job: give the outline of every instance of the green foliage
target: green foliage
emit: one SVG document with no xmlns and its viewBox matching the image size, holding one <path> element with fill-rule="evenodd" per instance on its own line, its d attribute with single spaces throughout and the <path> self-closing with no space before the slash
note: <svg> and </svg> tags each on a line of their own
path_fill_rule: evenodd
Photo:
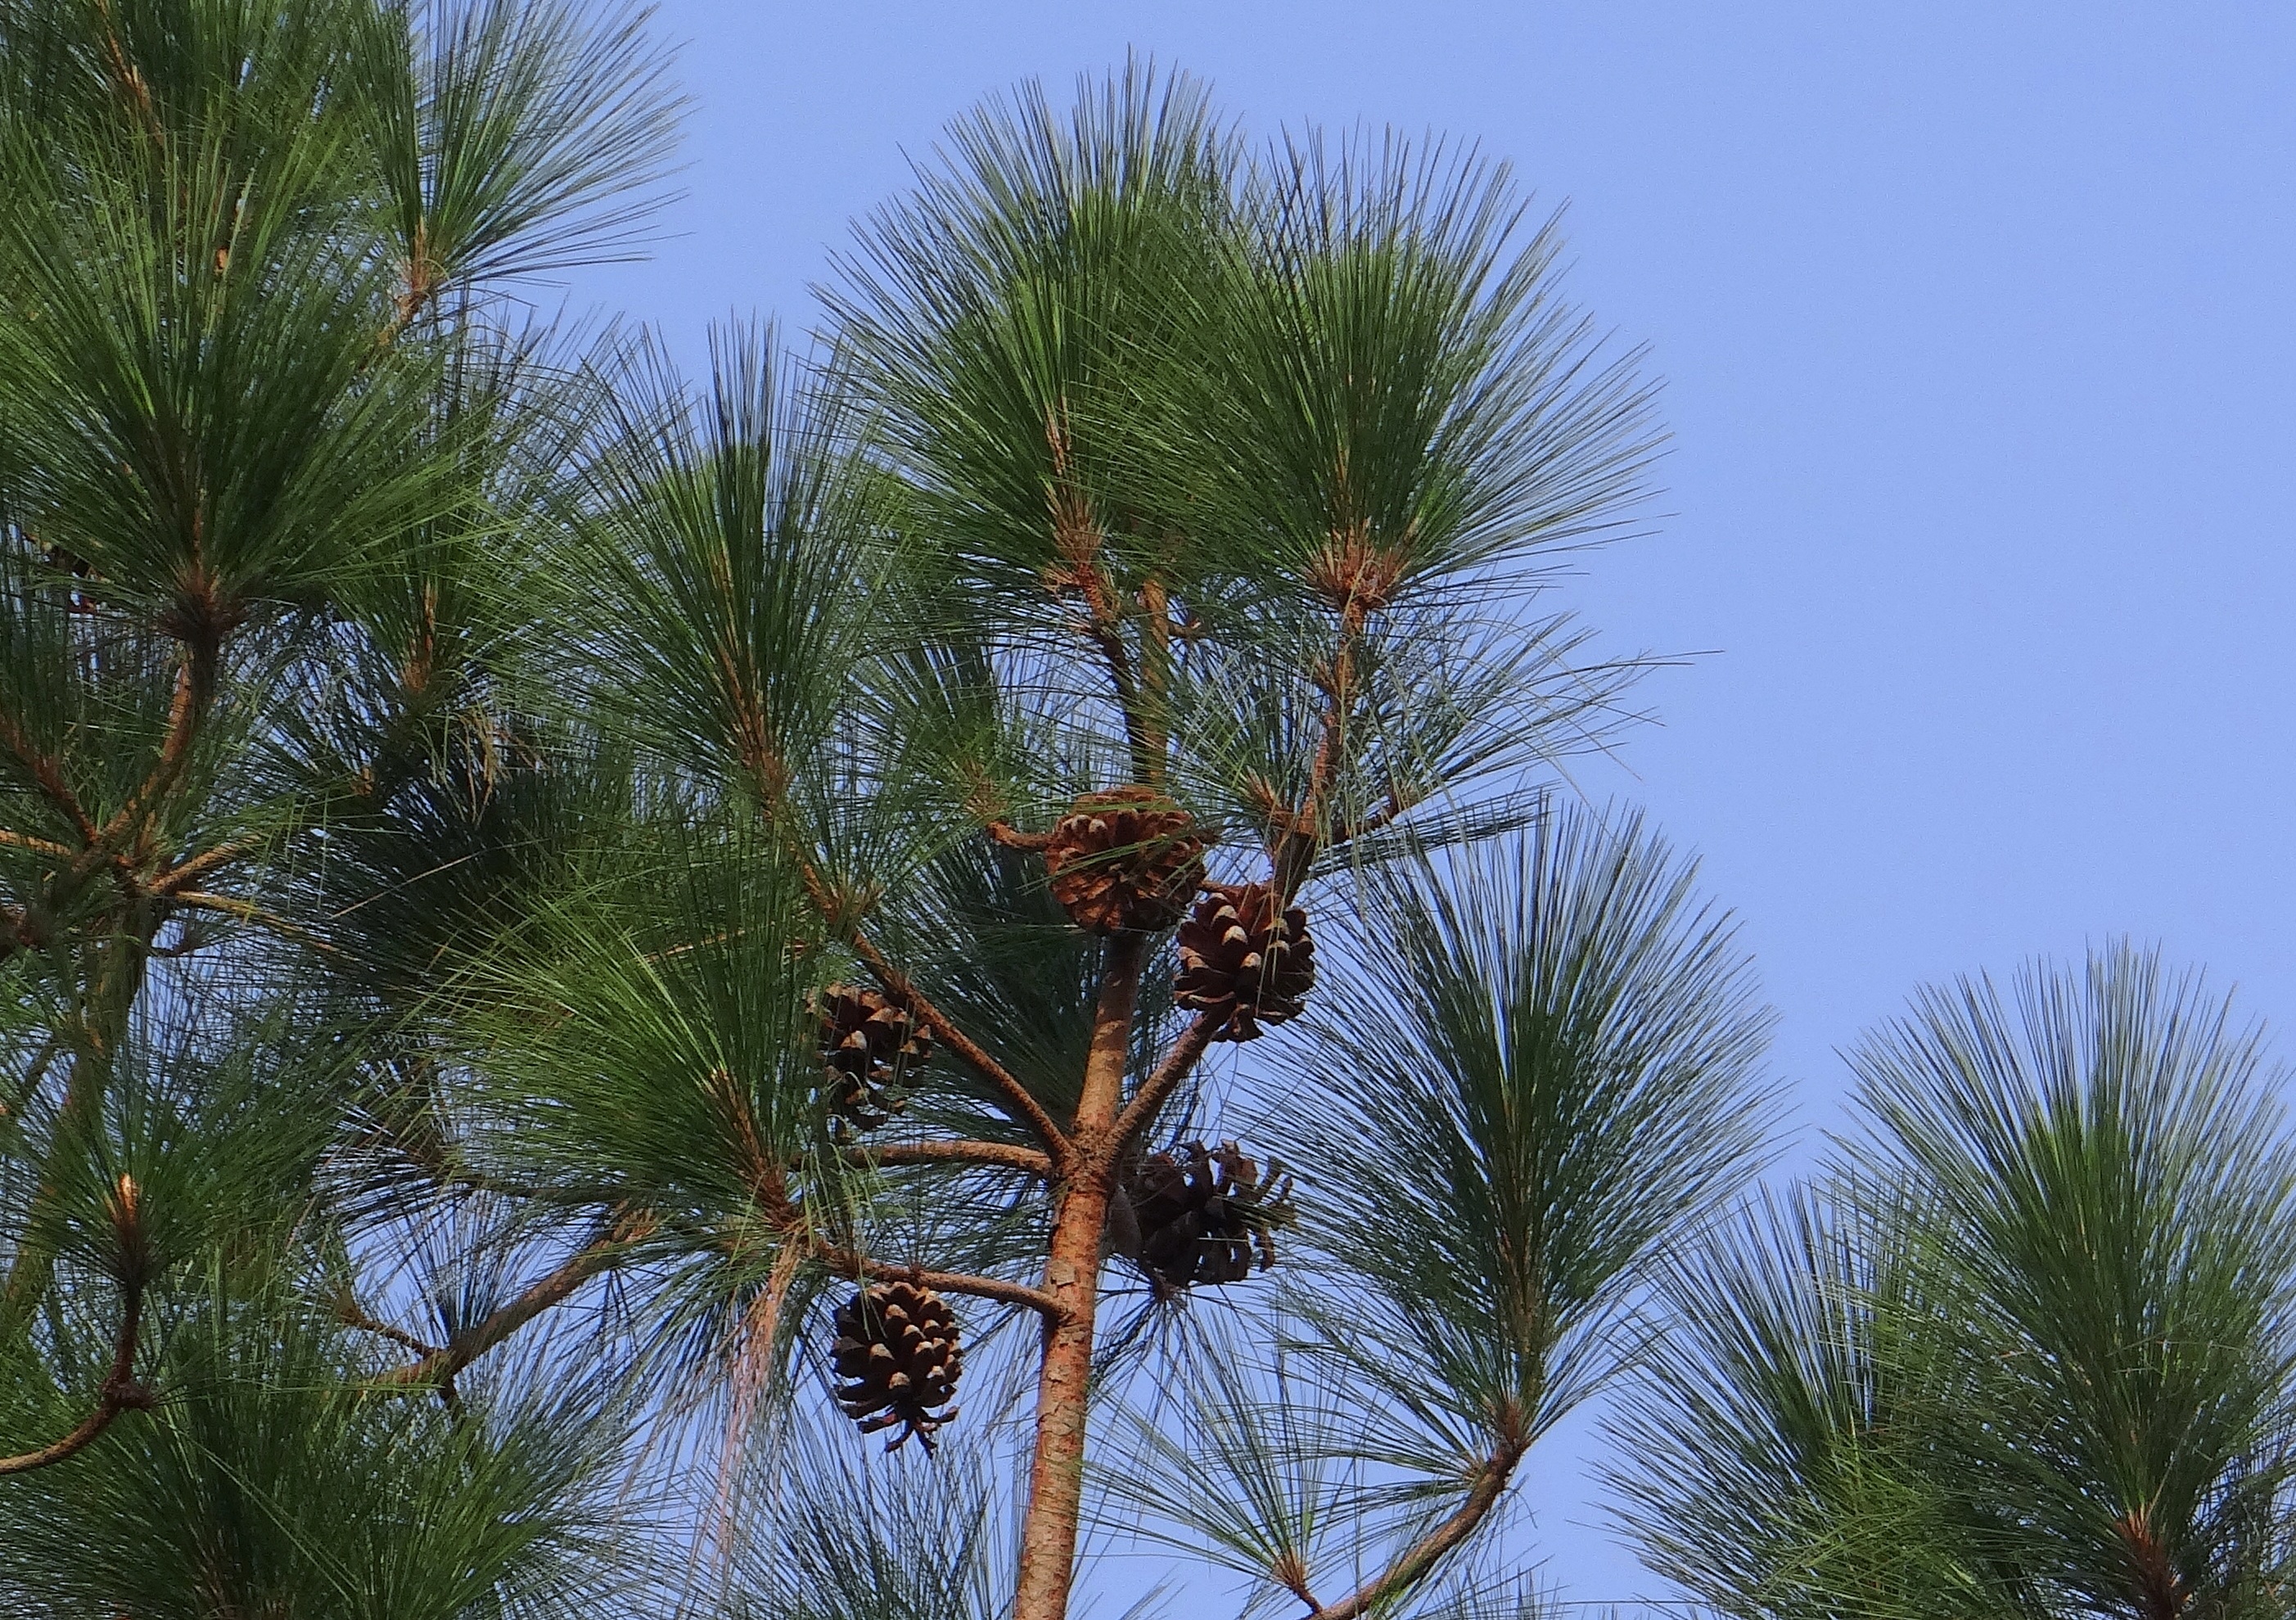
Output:
<svg viewBox="0 0 2296 1620">
<path fill-rule="evenodd" d="M 577 1385 L 456 1420 L 438 1408 L 362 1387 L 363 1360 L 343 1335 L 277 1296 L 246 1297 L 226 1277 L 210 1274 L 210 1291 L 170 1328 L 158 1375 L 168 1394 L 158 1410 L 117 1430 L 83 1458 L 11 1497 L 0 1567 L 14 1613 L 59 1616 L 95 1612 L 201 1620 L 219 1614 L 327 1614 L 380 1620 L 504 1620 L 521 1616 L 608 1614 L 633 1585 L 632 1547 L 613 1531 L 611 1505 L 595 1493 L 614 1462 L 614 1420 L 594 1390 Z"/>
<path fill-rule="evenodd" d="M 1663 1567 L 1726 1613 L 1751 1615 L 1969 1613 L 2263 1614 L 2284 1575 L 2292 1385 L 2287 1312 L 2296 1274 L 2283 1125 L 2261 1045 L 2197 979 L 2174 979 L 2152 958 L 2120 946 L 2073 971 L 2037 965 L 2016 979 L 2012 999 L 1984 980 L 1923 992 L 1907 1017 L 1869 1038 L 1854 1054 L 1866 1130 L 1849 1143 L 1819 1205 L 1767 1215 L 1684 1266 L 1673 1290 L 1691 1336 L 1659 1364 L 1662 1388 L 1630 1421 L 1628 1443 L 1659 1464 L 1628 1483 L 1633 1521 Z"/>
<path fill-rule="evenodd" d="M 1652 1262 L 1755 1167 L 1766 1110 L 1755 1072 L 1769 1024 L 1726 916 L 1696 899 L 1693 871 L 1628 815 L 1615 820 L 1558 806 L 1528 836 L 1456 857 L 1445 872 L 1389 873 L 1373 885 L 1353 949 L 1364 965 L 1324 999 L 1315 1043 L 1292 1061 L 1284 1156 L 1316 1168 L 1317 1240 L 1365 1279 L 1368 1298 L 1335 1300 L 1324 1324 L 1327 1345 L 1425 1430 L 1439 1456 L 1475 1457 L 1495 1439 L 1531 1440 L 1610 1377 L 1624 1352 L 1628 1305 Z"/>
<path fill-rule="evenodd" d="M 1764 1012 L 1728 919 L 1639 818 L 1551 802 L 1546 769 L 1618 722 L 1638 670 L 1545 599 L 1554 560 L 1628 522 L 1659 443 L 1647 385 L 1562 293 L 1558 238 L 1498 165 L 1443 143 L 1302 133 L 1252 148 L 1195 81 L 1134 62 L 1060 106 L 1033 84 L 968 116 L 837 265 L 819 346 L 788 355 L 771 328 L 725 327 L 693 379 L 653 339 L 537 318 L 521 284 L 637 247 L 670 154 L 676 104 L 641 8 L 579 0 L 0 0 L 0 1612 L 28 1616 L 466 1616 L 718 1612 L 749 1620 L 1058 1619 L 1045 1573 L 1144 1543 L 1245 1581 L 1248 1614 L 1504 1616 L 1547 1600 L 1496 1554 L 1511 1480 L 1553 1426 L 1636 1366 L 1625 1509 L 1659 1569 L 1730 1615 L 2250 1616 L 2285 1607 L 2293 1195 L 2259 1050 L 2203 992 L 2124 952 L 2067 976 L 1938 992 L 1857 1052 L 1866 1129 L 1816 1187 L 1715 1223 L 1765 1153 Z M 896 1278 L 954 1296 L 966 1408 L 937 1463 L 862 1452 L 837 1411 L 825 1336 L 856 1286 Z M 1207 920 L 1109 937 L 1071 885 L 1111 789 L 1156 809 Z M 1271 965 L 1203 932 L 1243 884 L 1305 917 L 1317 971 L 1305 1018 L 1228 1025 L 1178 1002 L 1182 964 L 1252 995 Z M 1160 1148 L 1236 1136 L 1283 1197 L 1201 1180 L 1173 1217 Z M 1144 1266 L 1144 1225 L 1261 1262 L 1226 1281 Z M 904 1110 L 865 1122 L 839 1092 L 858 1084 Z"/>
</svg>

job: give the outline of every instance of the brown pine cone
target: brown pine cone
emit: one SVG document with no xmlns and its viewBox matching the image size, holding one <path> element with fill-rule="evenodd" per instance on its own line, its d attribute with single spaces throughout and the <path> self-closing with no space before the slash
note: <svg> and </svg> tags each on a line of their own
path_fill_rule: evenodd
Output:
<svg viewBox="0 0 2296 1620">
<path fill-rule="evenodd" d="M 832 1365 L 840 1382 L 835 1392 L 840 1405 L 865 1435 L 899 1424 L 903 1427 L 886 1449 L 897 1449 L 914 1434 L 930 1452 L 934 1447 L 933 1432 L 956 1417 L 958 1409 L 950 1405 L 961 1370 L 963 1355 L 957 1326 L 947 1302 L 932 1289 L 906 1281 L 878 1283 L 857 1292 L 835 1315 Z"/>
<path fill-rule="evenodd" d="M 1263 1180 L 1259 1165 L 1232 1140 L 1213 1150 L 1198 1141 L 1149 1156 L 1128 1180 L 1128 1192 L 1140 1229 L 1139 1262 L 1160 1286 L 1177 1288 L 1200 1283 L 1226 1284 L 1250 1276 L 1256 1258 L 1262 1271 L 1275 1262 L 1274 1230 L 1290 1221 L 1292 1180 L 1274 1163 Z"/>
<path fill-rule="evenodd" d="M 1095 933 L 1166 930 L 1180 921 L 1202 880 L 1204 842 L 1187 812 L 1173 801 L 1146 787 L 1129 786 L 1083 796 L 1054 826 L 1044 851 L 1052 892 L 1077 925 Z"/>
<path fill-rule="evenodd" d="M 1313 947 L 1304 909 L 1295 905 L 1278 911 L 1277 893 L 1267 884 L 1215 887 L 1201 899 L 1177 936 L 1181 966 L 1175 982 L 1174 1000 L 1179 1006 L 1226 1017 L 1218 1038 L 1241 1041 L 1257 1038 L 1262 1024 L 1276 1024 L 1300 1016 L 1314 983 Z"/>
<path fill-rule="evenodd" d="M 931 1052 L 931 1033 L 875 989 L 840 983 L 818 993 L 814 1007 L 821 1020 L 820 1053 L 827 1075 L 819 1098 L 834 1126 L 865 1131 L 877 1128 L 906 1106 L 906 1079 L 922 1067 Z"/>
</svg>

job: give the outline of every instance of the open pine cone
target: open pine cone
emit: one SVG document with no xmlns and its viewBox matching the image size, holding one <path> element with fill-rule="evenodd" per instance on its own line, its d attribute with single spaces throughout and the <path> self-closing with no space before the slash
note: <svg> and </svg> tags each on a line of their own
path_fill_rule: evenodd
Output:
<svg viewBox="0 0 2296 1620">
<path fill-rule="evenodd" d="M 1139 1264 L 1162 1287 L 1233 1282 L 1250 1275 L 1256 1256 L 1261 1271 L 1275 1263 L 1274 1230 L 1290 1221 L 1292 1179 L 1272 1162 L 1264 1180 L 1257 1164 L 1232 1140 L 1213 1150 L 1196 1141 L 1149 1156 L 1128 1180 L 1128 1188 L 1140 1232 Z"/>
<path fill-rule="evenodd" d="M 890 1451 L 915 1435 L 929 1452 L 934 1448 L 933 1432 L 958 1415 L 951 1402 L 961 1370 L 962 1353 L 957 1326 L 947 1302 L 931 1288 L 905 1281 L 878 1283 L 858 1292 L 835 1313 L 832 1364 L 839 1381 L 835 1397 L 865 1435 L 900 1424 L 903 1429 L 887 1445 Z"/>
<path fill-rule="evenodd" d="M 815 1008 L 821 1019 L 820 1050 L 826 1075 L 820 1100 L 834 1126 L 859 1131 L 873 1131 L 906 1106 L 904 1080 L 922 1066 L 931 1052 L 931 1033 L 876 990 L 848 984 L 831 985 L 816 998 Z"/>
<path fill-rule="evenodd" d="M 1189 814 L 1173 801 L 1146 787 L 1129 786 L 1083 796 L 1054 826 L 1044 851 L 1052 892 L 1077 925 L 1095 933 L 1166 930 L 1180 921 L 1202 880 L 1204 843 Z"/>
<path fill-rule="evenodd" d="M 1241 1041 L 1257 1038 L 1262 1024 L 1274 1024 L 1299 1016 L 1314 982 L 1313 946 L 1304 909 L 1296 905 L 1280 909 L 1277 893 L 1267 884 L 1213 887 L 1199 902 L 1177 935 L 1181 966 L 1175 982 L 1174 999 L 1180 1007 L 1226 1016 L 1218 1038 Z"/>
</svg>

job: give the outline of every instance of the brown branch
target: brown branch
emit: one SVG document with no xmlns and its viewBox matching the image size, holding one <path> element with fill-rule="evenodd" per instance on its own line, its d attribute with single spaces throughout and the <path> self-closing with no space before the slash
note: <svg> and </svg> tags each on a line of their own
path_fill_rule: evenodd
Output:
<svg viewBox="0 0 2296 1620">
<path fill-rule="evenodd" d="M 850 945 L 883 989 L 914 1018 L 927 1026 L 952 1052 L 993 1085 L 1013 1112 L 1037 1134 L 1057 1166 L 1070 1149 L 1067 1139 L 1058 1124 L 1021 1082 L 926 998 L 906 975 L 899 972 L 855 925 L 846 930 Z M 845 909 L 813 860 L 799 855 L 800 872 L 810 903 L 834 926 Z M 769 754 L 747 761 L 761 789 L 770 795 L 785 794 L 786 773 L 776 758 Z M 779 796 L 767 797 L 768 805 L 779 804 Z"/>
<path fill-rule="evenodd" d="M 149 886 L 149 892 L 160 897 L 173 896 L 210 873 L 263 847 L 268 839 L 251 835 L 216 846 L 166 869 Z"/>
<path fill-rule="evenodd" d="M 1029 852 L 1041 852 L 1049 847 L 1054 839 L 1051 833 L 1029 834 L 1021 832 L 1001 819 L 991 819 L 985 823 L 985 830 L 993 842 L 1004 847 Z"/>
<path fill-rule="evenodd" d="M 1016 1170 L 1049 1181 L 1054 1174 L 1051 1158 L 1040 1151 L 1015 1145 L 976 1140 L 926 1140 L 848 1149 L 848 1162 L 864 1165 L 895 1165 L 948 1163 Z"/>
<path fill-rule="evenodd" d="M 1466 1497 L 1456 1510 L 1398 1554 L 1388 1569 L 1348 1596 L 1313 1611 L 1305 1620 L 1351 1620 L 1384 1608 L 1427 1576 L 1442 1558 L 1466 1541 L 1486 1518 L 1502 1493 L 1528 1445 L 1519 1440 L 1506 1440 L 1476 1467 Z"/>
<path fill-rule="evenodd" d="M 65 846 L 43 839 L 0 828 L 0 846 L 19 848 L 54 859 L 70 859 L 75 852 Z"/>
<path fill-rule="evenodd" d="M 1151 1127 L 1166 1102 L 1193 1071 L 1226 1022 L 1223 1017 L 1208 1013 L 1200 1015 L 1179 1037 L 1153 1073 L 1141 1087 L 1116 1121 L 1115 1135 L 1118 1153 Z"/>
<path fill-rule="evenodd" d="M 217 656 L 210 640 L 203 636 L 187 645 L 184 661 L 178 669 L 159 756 L 151 771 L 98 833 L 95 842 L 109 847 L 126 847 L 135 826 L 153 805 L 173 789 L 185 769 L 215 682 Z"/>
<path fill-rule="evenodd" d="M 32 746 L 29 739 L 12 716 L 0 711 L 0 746 L 16 757 L 45 795 L 70 819 L 85 844 L 94 844 L 99 836 L 99 830 L 63 779 L 59 763 Z"/>
<path fill-rule="evenodd" d="M 1058 1620 L 1068 1612 L 1081 1509 L 1098 1283 L 1117 1165 L 1116 1136 L 1146 950 L 1144 935 L 1120 933 L 1109 941 L 1077 1113 L 1075 1147 L 1061 1167 L 1044 1276 L 1046 1291 L 1062 1309 L 1046 1322 L 1040 1364 L 1027 1506 L 1021 1525 L 1013 1620 Z"/>
<path fill-rule="evenodd" d="M 1056 1320 L 1065 1313 L 1062 1305 L 1049 1294 L 1028 1286 L 983 1276 L 925 1270 L 868 1258 L 852 1251 L 816 1241 L 810 1245 L 813 1254 L 832 1271 L 850 1278 L 885 1281 L 907 1281 L 944 1293 L 961 1294 L 1037 1311 Z"/>
<path fill-rule="evenodd" d="M 335 1307 L 338 1319 L 346 1326 L 381 1336 L 420 1357 L 441 1356 L 444 1351 L 395 1326 L 373 1317 L 358 1305 L 349 1295 L 345 1294 L 337 1300 Z"/>
<path fill-rule="evenodd" d="M 1097 560 L 1104 538 L 1086 498 L 1074 486 L 1070 476 L 1066 429 L 1050 416 L 1046 426 L 1053 460 L 1054 486 L 1050 493 L 1050 514 L 1054 547 L 1062 561 L 1044 568 L 1041 578 L 1057 602 L 1075 596 L 1084 601 L 1089 620 L 1076 626 L 1100 654 L 1114 688 L 1136 777 L 1152 785 L 1162 777 L 1164 742 L 1144 711 L 1139 678 L 1122 634 L 1123 613 Z"/>
<path fill-rule="evenodd" d="M 1357 645 L 1366 630 L 1369 613 L 1383 604 L 1391 582 L 1374 567 L 1367 576 L 1365 558 L 1345 547 L 1332 559 L 1333 577 L 1326 583 L 1341 621 L 1330 662 L 1315 672 L 1327 702 L 1304 804 L 1283 818 L 1285 828 L 1272 850 L 1275 884 L 1287 901 L 1305 881 L 1317 855 L 1332 843 L 1339 842 L 1324 825 L 1331 812 L 1330 800 L 1343 762 L 1347 728 L 1357 704 Z"/>
<path fill-rule="evenodd" d="M 123 1284 L 123 1312 L 112 1365 L 100 1390 L 97 1404 L 86 1419 L 62 1438 L 33 1451 L 0 1459 L 0 1476 L 27 1473 L 68 1460 L 95 1440 L 123 1410 L 149 1410 L 156 1402 L 152 1391 L 134 1382 L 133 1366 L 140 1328 L 142 1290 L 140 1283 Z"/>
<path fill-rule="evenodd" d="M 455 1334 L 447 1345 L 381 1376 L 376 1382 L 389 1387 L 435 1387 L 446 1385 L 480 1356 L 496 1346 L 537 1317 L 568 1299 L 583 1283 L 619 1264 L 632 1241 L 651 1227 L 644 1216 L 629 1215 L 616 1222 L 614 1226 L 477 1323 Z"/>
<path fill-rule="evenodd" d="M 234 917 L 242 921 L 268 929 L 294 942 L 327 955 L 340 955 L 340 949 L 299 925 L 246 900 L 193 890 L 181 890 L 167 897 L 169 904 Z"/>
<path fill-rule="evenodd" d="M 1057 1168 L 1070 1149 L 1067 1136 L 1034 1095 L 1014 1076 L 937 1007 L 857 930 L 851 935 L 852 947 L 882 987 L 907 1013 L 926 1025 L 953 1052 L 994 1086 L 1016 1115 L 1038 1135 Z"/>
<path fill-rule="evenodd" d="M 2145 1620 L 2177 1620 L 2185 1608 L 2188 1593 L 2162 1540 L 2152 1524 L 2146 1509 L 2139 1504 L 2116 1519 L 2113 1528 L 2129 1557 L 2138 1603 Z"/>
</svg>

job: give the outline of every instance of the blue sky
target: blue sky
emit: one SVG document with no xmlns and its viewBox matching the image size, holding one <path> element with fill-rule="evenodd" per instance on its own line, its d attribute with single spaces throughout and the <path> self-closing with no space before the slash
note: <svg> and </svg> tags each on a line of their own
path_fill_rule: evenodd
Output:
<svg viewBox="0 0 2296 1620">
<path fill-rule="evenodd" d="M 690 95 L 687 193 L 653 261 L 585 272 L 574 298 L 656 325 L 686 354 L 716 317 L 758 312 L 808 323 L 808 282 L 952 115 L 1020 77 L 1066 82 L 1136 47 L 1208 78 L 1251 127 L 1365 121 L 1476 139 L 1567 215 L 1572 292 L 1624 339 L 1649 343 L 1673 438 L 1657 535 L 1591 556 L 1568 595 L 1614 649 L 1708 654 L 1648 688 L 1664 719 L 1576 774 L 1586 792 L 1641 800 L 1741 913 L 1783 1020 L 1775 1059 L 1812 1133 L 1834 1119 L 1841 1047 L 1925 980 L 2129 933 L 2241 987 L 2249 1010 L 2296 1024 L 2296 851 L 2289 842 L 2296 600 L 2296 9 L 2284 4 L 1609 3 L 989 3 L 785 4 L 748 0 L 668 0 L 658 17 Z M 1594 1527 L 1570 1432 L 1537 1471 L 1535 1549 L 1577 1598 L 1620 1597 L 1652 1584 Z"/>
</svg>

